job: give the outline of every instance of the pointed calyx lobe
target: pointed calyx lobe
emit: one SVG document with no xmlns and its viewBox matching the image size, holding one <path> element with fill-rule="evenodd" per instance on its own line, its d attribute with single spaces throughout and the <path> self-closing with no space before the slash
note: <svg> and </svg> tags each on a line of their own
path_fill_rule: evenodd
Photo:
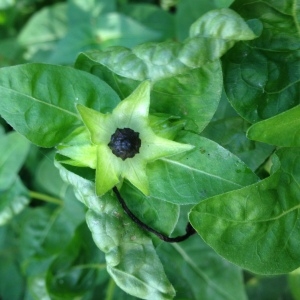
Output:
<svg viewBox="0 0 300 300">
<path fill-rule="evenodd" d="M 151 86 L 149 81 L 144 81 L 129 96 L 118 104 L 111 113 L 105 114 L 80 105 L 76 106 L 84 124 L 89 132 L 92 147 L 96 147 L 95 153 L 96 159 L 96 192 L 100 196 L 111 190 L 114 186 L 120 184 L 125 179 L 129 181 L 145 195 L 149 195 L 148 179 L 146 173 L 146 164 L 160 158 L 180 153 L 192 149 L 194 146 L 178 143 L 173 141 L 156 135 L 149 124 L 150 90 Z"/>
</svg>

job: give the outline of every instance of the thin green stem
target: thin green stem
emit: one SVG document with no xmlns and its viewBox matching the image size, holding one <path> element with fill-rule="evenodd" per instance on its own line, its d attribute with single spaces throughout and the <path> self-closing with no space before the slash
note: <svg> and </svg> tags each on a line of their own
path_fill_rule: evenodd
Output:
<svg viewBox="0 0 300 300">
<path fill-rule="evenodd" d="M 48 195 L 40 193 L 33 191 L 29 191 L 29 196 L 32 198 L 43 201 L 59 205 L 61 205 L 63 204 L 62 200 L 58 199 L 59 198 L 52 197 Z"/>
<path fill-rule="evenodd" d="M 111 278 L 110 278 L 107 288 L 105 300 L 112 300 L 113 298 L 116 285 L 113 279 Z"/>
</svg>

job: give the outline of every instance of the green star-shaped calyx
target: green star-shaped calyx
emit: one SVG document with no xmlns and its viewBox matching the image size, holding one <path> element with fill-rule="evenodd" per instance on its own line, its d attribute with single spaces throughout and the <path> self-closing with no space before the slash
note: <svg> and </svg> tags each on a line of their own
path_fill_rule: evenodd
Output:
<svg viewBox="0 0 300 300">
<path fill-rule="evenodd" d="M 78 104 L 77 108 L 86 127 L 90 135 L 91 141 L 90 145 L 85 145 L 85 150 L 89 154 L 84 157 L 76 147 L 73 150 L 68 148 L 61 148 L 60 153 L 70 157 L 76 160 L 79 158 L 83 164 L 96 169 L 96 191 L 98 195 L 103 195 L 121 182 L 125 178 L 146 195 L 149 195 L 149 190 L 148 181 L 146 173 L 146 164 L 160 158 L 177 154 L 192 149 L 193 145 L 183 144 L 163 138 L 155 134 L 151 128 L 148 120 L 150 100 L 150 81 L 145 81 L 139 85 L 133 93 L 117 105 L 111 113 L 105 114 Z M 95 158 L 90 158 L 92 154 Z"/>
</svg>

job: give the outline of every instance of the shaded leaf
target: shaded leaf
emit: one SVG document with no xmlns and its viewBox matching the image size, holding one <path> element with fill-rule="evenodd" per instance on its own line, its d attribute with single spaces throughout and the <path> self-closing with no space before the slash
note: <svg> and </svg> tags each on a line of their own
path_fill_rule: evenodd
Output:
<svg viewBox="0 0 300 300">
<path fill-rule="evenodd" d="M 300 226 L 298 216 L 300 206 L 299 202 L 300 186 L 300 173 L 299 148 L 284 148 L 277 151 L 273 161 L 273 172 L 271 176 L 259 182 L 241 189 L 213 197 L 201 202 L 193 208 L 190 214 L 190 221 L 197 231 L 210 246 L 222 256 L 240 266 L 253 272 L 265 274 L 277 274 L 289 272 L 300 266 L 299 245 L 300 238 L 299 233 Z"/>
<path fill-rule="evenodd" d="M 46 278 L 47 289 L 52 299 L 73 299 L 77 297 L 81 297 L 94 288 L 95 289 L 97 273 L 106 268 L 106 264 L 104 262 L 104 257 L 94 243 L 85 223 L 79 227 L 77 229 L 71 241 L 68 245 L 55 259 L 51 264 L 48 270 Z"/>
<path fill-rule="evenodd" d="M 0 295 L 1 299 L 5 300 L 16 299 L 21 299 L 25 289 L 26 284 L 22 272 L 20 268 L 18 259 L 19 257 L 18 240 L 12 227 L 7 225 L 5 226 L 0 226 L 0 279 Z"/>
<path fill-rule="evenodd" d="M 219 256 L 198 237 L 195 236 L 184 242 L 172 244 L 163 243 L 158 248 L 158 253 L 164 263 L 167 274 L 172 281 L 177 292 L 175 299 L 203 300 L 220 299 L 233 299 L 247 299 L 243 287 L 243 280 L 241 270 Z"/>
<path fill-rule="evenodd" d="M 262 142 L 279 146 L 292 147 L 300 147 L 300 105 L 299 105 L 287 111 L 266 120 L 259 122 L 255 124 L 250 127 L 247 133 L 248 138 L 254 140 L 260 141 Z"/>
<path fill-rule="evenodd" d="M 104 49 L 108 47 L 115 46 L 133 47 L 138 44 L 159 39 L 161 35 L 159 32 L 150 29 L 132 19 L 117 13 L 111 13 L 107 14 L 103 14 L 99 17 L 95 19 L 92 27 L 89 23 L 77 22 L 76 26 L 72 26 L 65 37 L 58 42 L 52 54 L 51 54 L 46 62 L 58 64 L 72 64 L 79 53 L 85 51 L 93 49 Z"/>
<path fill-rule="evenodd" d="M 157 6 L 152 4 L 142 3 L 136 3 L 132 4 L 128 3 L 120 7 L 120 11 L 130 17 L 144 25 L 149 28 L 158 32 L 162 33 L 161 39 L 171 38 L 174 37 L 174 16 L 166 11 Z"/>
<path fill-rule="evenodd" d="M 59 66 L 40 64 L 29 64 L 3 68 L 0 71 L 0 91 L 1 95 L 0 110 L 1 115 L 12 127 L 37 145 L 44 147 L 51 147 L 57 144 L 73 130 L 82 123 L 76 109 L 76 104 L 82 104 L 95 109 L 99 110 L 107 105 L 106 103 L 110 101 L 112 105 L 119 102 L 118 97 L 108 85 L 94 76 L 71 68 Z M 101 101 L 104 97 L 105 101 Z"/>
<path fill-rule="evenodd" d="M 24 137 L 19 134 L 15 132 L 8 133 L 10 134 L 0 136 L 0 191 L 8 189 L 13 183 L 16 180 L 18 173 L 22 166 L 28 154 L 29 150 L 30 143 Z"/>
<path fill-rule="evenodd" d="M 230 117 L 214 121 L 209 123 L 209 124 L 204 130 L 201 134 L 202 135 L 213 140 L 221 145 L 237 156 L 250 167 L 252 171 L 256 170 L 260 167 L 273 151 L 274 147 L 262 143 L 251 141 L 246 137 L 246 132 L 249 127 L 249 123 L 240 117 Z"/>
<path fill-rule="evenodd" d="M 281 1 L 272 0 L 267 2 L 254 2 L 250 0 L 236 0 L 232 7 L 247 20 L 259 19 L 262 25 L 262 32 L 259 38 L 249 42 L 239 43 L 227 53 L 223 60 L 224 72 L 224 85 L 229 100 L 238 113 L 250 123 L 254 123 L 261 120 L 269 118 L 293 107 L 299 104 L 300 94 L 300 83 L 299 78 L 300 59 L 299 18 L 300 14 L 299 9 L 295 9 L 296 3 L 294 0 Z"/>
<path fill-rule="evenodd" d="M 45 62 L 53 50 L 57 42 L 66 34 L 67 30 L 67 5 L 64 3 L 58 3 L 54 5 L 46 7 L 41 10 L 37 12 L 31 17 L 27 23 L 22 29 L 18 37 L 19 43 L 26 49 L 25 58 L 31 61 L 38 61 Z"/>
<path fill-rule="evenodd" d="M 14 182 L 9 188 L 4 191 L 0 191 L 0 226 L 6 223 L 13 218 L 18 214 L 28 205 L 29 201 L 29 195 L 27 190 L 22 183 L 22 181 L 17 177 Z"/>
<path fill-rule="evenodd" d="M 141 220 L 148 225 L 162 233 L 169 235 L 172 233 L 177 222 L 179 217 L 179 211 L 180 209 L 178 205 L 169 202 L 163 201 L 159 198 L 154 195 L 147 197 L 138 190 L 128 183 L 124 182 L 122 186 L 121 193 L 127 205 L 132 212 Z"/>
</svg>

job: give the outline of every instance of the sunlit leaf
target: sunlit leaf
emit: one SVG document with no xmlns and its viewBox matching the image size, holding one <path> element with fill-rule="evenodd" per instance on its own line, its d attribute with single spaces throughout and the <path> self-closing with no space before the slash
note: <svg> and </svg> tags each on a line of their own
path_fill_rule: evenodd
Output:
<svg viewBox="0 0 300 300">
<path fill-rule="evenodd" d="M 224 193 L 253 183 L 258 180 L 257 176 L 239 159 L 227 150 L 216 143 L 203 137 L 190 133 L 182 133 L 177 140 L 182 143 L 193 144 L 196 148 L 186 153 L 160 159 L 148 165 L 147 173 L 149 178 L 150 192 L 151 196 L 162 200 L 177 204 L 187 204 L 196 203 L 211 196 Z"/>
<path fill-rule="evenodd" d="M 192 224 L 207 243 L 222 256 L 240 266 L 253 272 L 265 274 L 278 274 L 292 271 L 300 266 L 299 245 L 300 238 L 298 213 L 299 215 L 300 173 L 299 148 L 284 148 L 277 151 L 274 160 L 273 175 L 259 182 L 241 189 L 210 198 L 200 203 L 193 208 L 190 214 L 190 220 Z"/>
<path fill-rule="evenodd" d="M 250 127 L 247 133 L 248 138 L 254 140 L 260 141 L 262 142 L 279 146 L 292 147 L 300 147 L 300 107 L 299 105 L 293 108 L 274 117 L 259 122 L 255 124 Z"/>
<path fill-rule="evenodd" d="M 73 130 L 82 123 L 76 109 L 76 104 L 82 104 L 98 110 L 106 106 L 108 102 L 114 103 L 119 102 L 118 97 L 108 85 L 94 76 L 71 68 L 59 66 L 40 64 L 28 64 L 11 67 L 3 68 L 0 71 L 0 91 L 1 95 L 0 110 L 1 116 L 17 131 L 39 146 L 47 147 L 51 147 L 57 144 Z"/>
</svg>

